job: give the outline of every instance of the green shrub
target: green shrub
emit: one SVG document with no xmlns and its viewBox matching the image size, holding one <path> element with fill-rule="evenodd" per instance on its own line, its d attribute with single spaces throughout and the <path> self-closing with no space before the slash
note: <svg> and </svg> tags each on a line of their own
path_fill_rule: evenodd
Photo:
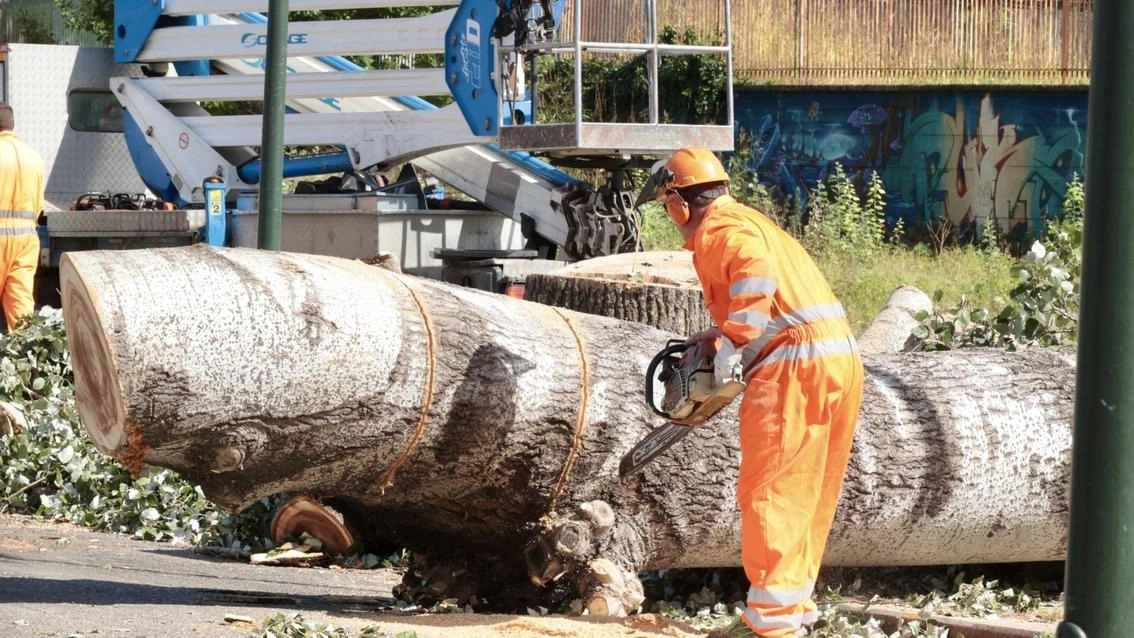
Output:
<svg viewBox="0 0 1134 638">
<path fill-rule="evenodd" d="M 662 204 L 655 202 L 648 202 L 642 206 L 642 213 L 641 243 L 643 250 L 681 250 L 684 241 L 675 224 L 671 221 Z"/>
<path fill-rule="evenodd" d="M 809 217 L 802 233 L 802 241 L 810 251 L 824 253 L 850 253 L 860 257 L 868 257 L 886 245 L 885 220 L 885 191 L 878 173 L 872 172 L 863 194 L 859 195 L 857 187 L 846 175 L 841 165 L 836 164 L 835 171 L 819 184 L 809 205 Z"/>
<path fill-rule="evenodd" d="M 1081 179 L 1075 174 L 1069 183 L 1063 202 L 1063 218 L 1047 224 L 1041 238 L 1034 243 L 1015 269 L 1016 284 L 1005 299 L 997 302 L 1001 309 L 996 312 L 970 304 L 964 297 L 952 308 L 943 310 L 935 308 L 933 312 L 921 314 L 913 335 L 923 340 L 923 349 L 938 350 L 969 346 L 993 346 L 1014 349 L 1025 346 L 1066 346 L 1075 344 L 1078 324 L 1084 199 Z M 935 296 L 937 303 L 944 298 L 939 291 Z"/>
<path fill-rule="evenodd" d="M 742 129 L 738 132 L 735 147 L 735 152 L 731 154 L 725 164 L 730 180 L 729 187 L 732 197 L 742 203 L 759 210 L 783 228 L 797 237 L 800 231 L 799 225 L 800 219 L 798 212 L 793 206 L 794 202 L 779 197 L 760 181 L 755 173 L 748 168 L 751 163 L 753 144 L 751 134 L 746 130 Z"/>
</svg>

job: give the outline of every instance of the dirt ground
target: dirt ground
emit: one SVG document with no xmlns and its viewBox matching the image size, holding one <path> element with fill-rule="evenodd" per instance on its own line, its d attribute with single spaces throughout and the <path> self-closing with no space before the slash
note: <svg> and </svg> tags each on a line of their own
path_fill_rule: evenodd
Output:
<svg viewBox="0 0 1134 638">
<path fill-rule="evenodd" d="M 402 578 L 394 569 L 355 570 L 258 566 L 200 555 L 188 548 L 141 541 L 34 518 L 0 515 L 0 636 L 16 638 L 54 636 L 192 637 L 249 636 L 263 620 L 279 613 L 302 613 L 304 618 L 321 620 L 355 633 L 370 625 L 391 637 L 410 630 L 420 638 L 532 638 L 555 637 L 608 638 L 704 636 L 703 632 L 686 624 L 649 614 L 626 618 L 458 614 L 407 615 L 397 612 L 391 590 Z"/>
</svg>

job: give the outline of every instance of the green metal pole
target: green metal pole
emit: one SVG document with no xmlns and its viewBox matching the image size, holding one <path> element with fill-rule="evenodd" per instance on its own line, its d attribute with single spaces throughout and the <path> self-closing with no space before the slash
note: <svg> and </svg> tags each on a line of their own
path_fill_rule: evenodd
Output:
<svg viewBox="0 0 1134 638">
<path fill-rule="evenodd" d="M 282 181 L 286 68 L 289 9 L 288 0 L 269 0 L 265 68 L 259 209 L 258 222 L 258 248 L 279 251 L 282 201 Z"/>
<path fill-rule="evenodd" d="M 1065 619 L 1058 627 L 1058 637 L 1118 638 L 1134 635 L 1134 606 L 1130 603 L 1134 582 L 1134 316 L 1134 280 L 1129 275 L 1134 258 L 1134 123 L 1134 3 L 1127 0 L 1094 0 L 1093 45 L 1087 128 L 1086 201 L 1075 414 L 1072 451 L 1071 520 L 1066 574 Z"/>
</svg>

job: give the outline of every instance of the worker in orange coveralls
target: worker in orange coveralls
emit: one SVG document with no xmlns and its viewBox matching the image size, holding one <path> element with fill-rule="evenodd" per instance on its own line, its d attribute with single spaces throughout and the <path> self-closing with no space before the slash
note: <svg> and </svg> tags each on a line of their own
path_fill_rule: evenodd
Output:
<svg viewBox="0 0 1134 638">
<path fill-rule="evenodd" d="M 44 167 L 42 159 L 31 147 L 21 141 L 14 131 L 14 113 L 9 105 L 0 102 L 0 298 L 9 331 L 34 310 L 33 287 L 39 252 L 39 240 L 36 228 L 38 216 L 44 207 Z"/>
<path fill-rule="evenodd" d="M 817 266 L 799 243 L 760 212 L 734 200 L 728 193 L 729 176 L 718 159 L 705 148 L 682 148 L 657 169 L 637 202 L 661 200 L 691 251 L 714 327 L 690 337 L 689 356 L 712 358 L 719 382 L 741 369 L 747 382 L 740 409 L 740 465 L 737 495 L 741 513 L 743 566 L 751 585 L 745 611 L 729 628 L 716 630 L 716 636 L 795 636 L 817 620 L 817 607 L 811 598 L 844 476 L 862 394 L 863 373 L 862 362 L 845 313 Z"/>
</svg>

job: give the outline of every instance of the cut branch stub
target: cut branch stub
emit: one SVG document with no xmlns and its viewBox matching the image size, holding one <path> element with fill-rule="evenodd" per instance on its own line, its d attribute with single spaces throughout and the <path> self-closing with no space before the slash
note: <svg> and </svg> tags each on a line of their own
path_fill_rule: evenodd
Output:
<svg viewBox="0 0 1134 638">
<path fill-rule="evenodd" d="M 12 436 L 28 428 L 27 422 L 21 410 L 13 404 L 8 402 L 0 401 L 0 435 L 5 435 Z"/>
</svg>

